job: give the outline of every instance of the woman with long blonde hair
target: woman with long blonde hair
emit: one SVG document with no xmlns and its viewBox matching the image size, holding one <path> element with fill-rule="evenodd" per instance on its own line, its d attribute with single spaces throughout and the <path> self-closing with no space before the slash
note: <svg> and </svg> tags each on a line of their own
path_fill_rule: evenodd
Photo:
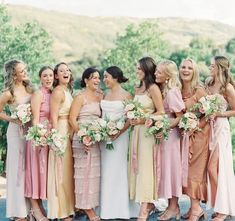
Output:
<svg viewBox="0 0 235 221">
<path fill-rule="evenodd" d="M 182 173 L 181 160 L 180 139 L 181 137 L 180 132 L 177 126 L 185 108 L 184 102 L 182 98 L 181 91 L 181 84 L 179 80 L 179 74 L 177 66 L 174 62 L 169 60 L 165 60 L 160 62 L 157 66 L 155 74 L 156 78 L 156 83 L 158 83 L 162 92 L 163 97 L 163 101 L 165 112 L 168 116 L 170 121 L 170 129 L 169 136 L 168 140 L 162 142 L 160 146 L 160 161 L 158 164 L 160 168 L 159 187 L 159 197 L 162 198 L 168 199 L 168 206 L 164 213 L 157 220 L 168 220 L 175 217 L 178 220 L 180 217 L 180 212 L 178 204 L 178 199 L 182 194 Z"/>
<path fill-rule="evenodd" d="M 21 221 L 25 221 L 28 213 L 28 210 L 26 198 L 24 197 L 25 183 L 25 167 L 24 169 L 25 159 L 26 142 L 22 132 L 22 125 L 21 121 L 10 116 L 3 112 L 4 107 L 8 105 L 12 113 L 17 106 L 21 104 L 29 103 L 33 90 L 27 76 L 26 65 L 22 61 L 16 60 L 11 60 L 6 62 L 4 67 L 5 71 L 5 87 L 3 92 L 0 98 L 0 119 L 9 122 L 9 125 L 7 131 L 7 152 L 6 171 L 7 183 L 6 190 L 7 188 L 6 207 L 6 216 L 12 219 Z"/>
<path fill-rule="evenodd" d="M 182 154 L 189 153 L 188 156 L 182 157 L 183 165 L 188 165 L 186 169 L 187 174 L 183 178 L 183 193 L 189 196 L 191 202 L 191 206 L 189 210 L 182 218 L 192 221 L 198 220 L 203 217 L 206 218 L 206 215 L 200 205 L 200 201 L 207 201 L 207 167 L 209 152 L 209 143 L 210 127 L 208 122 L 206 122 L 205 117 L 202 117 L 199 122 L 200 131 L 191 131 L 189 135 L 189 145 L 182 152 Z M 194 60 L 188 58 L 183 60 L 180 66 L 180 78 L 182 85 L 182 96 L 185 103 L 186 109 L 189 110 L 194 104 L 198 102 L 200 98 L 206 95 L 205 89 L 200 85 L 199 76 L 199 72 L 196 64 Z"/>
<path fill-rule="evenodd" d="M 210 67 L 211 77 L 207 82 L 207 86 L 209 94 L 214 94 L 218 96 L 223 104 L 219 113 L 215 113 L 211 118 L 214 122 L 214 134 L 211 147 L 210 145 L 210 157 L 208 165 L 208 175 L 209 180 L 208 189 L 208 205 L 214 208 L 215 213 L 213 221 L 224 221 L 228 215 L 235 216 L 235 187 L 233 165 L 233 161 L 231 137 L 231 129 L 227 118 L 235 116 L 235 95 L 234 82 L 230 73 L 230 65 L 227 58 L 223 56 L 216 56 L 211 59 L 211 63 Z"/>
</svg>

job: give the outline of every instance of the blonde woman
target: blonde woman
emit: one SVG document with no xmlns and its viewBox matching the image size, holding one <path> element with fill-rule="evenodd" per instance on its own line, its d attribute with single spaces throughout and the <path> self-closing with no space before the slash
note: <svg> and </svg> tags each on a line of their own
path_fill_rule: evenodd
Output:
<svg viewBox="0 0 235 221">
<path fill-rule="evenodd" d="M 21 221 L 25 221 L 28 213 L 26 198 L 24 197 L 25 181 L 25 172 L 24 168 L 25 160 L 26 140 L 22 137 L 20 126 L 21 128 L 22 125 L 20 121 L 9 116 L 2 111 L 7 104 L 9 107 L 11 112 L 20 104 L 29 103 L 33 91 L 27 76 L 26 65 L 22 61 L 16 60 L 11 60 L 6 62 L 4 67 L 5 71 L 5 88 L 0 98 L 0 119 L 9 122 L 7 133 L 7 155 L 6 168 L 7 184 L 6 213 L 6 217 L 16 220 Z"/>
<path fill-rule="evenodd" d="M 178 199 L 182 194 L 182 172 L 181 161 L 180 140 L 181 136 L 178 128 L 176 127 L 182 115 L 185 108 L 180 89 L 181 89 L 181 84 L 179 80 L 179 74 L 178 69 L 176 65 L 173 61 L 167 60 L 159 63 L 155 73 L 156 81 L 160 87 L 164 99 L 163 102 L 165 111 L 169 118 L 170 122 L 170 131 L 168 140 L 162 142 L 160 149 L 160 162 L 158 162 L 160 166 L 160 174 L 159 181 L 160 179 L 159 190 L 159 197 L 162 198 L 168 199 L 168 206 L 166 210 L 157 220 L 168 220 L 175 217 L 178 220 L 180 217 L 180 212 L 178 204 Z"/>
<path fill-rule="evenodd" d="M 228 215 L 235 216 L 235 187 L 233 165 L 233 161 L 231 137 L 231 129 L 229 124 L 228 117 L 232 117 L 235 116 L 235 91 L 234 87 L 235 85 L 229 70 L 230 66 L 229 62 L 227 58 L 223 56 L 216 56 L 211 59 L 210 72 L 211 70 L 211 78 L 207 82 L 207 87 L 210 94 L 215 94 L 220 97 L 223 104 L 223 106 L 220 113 L 217 113 L 212 116 L 212 120 L 214 120 L 214 133 L 212 145 L 210 149 L 210 157 L 208 167 L 209 176 L 208 195 L 208 204 L 213 207 L 215 212 L 215 217 L 211 220 L 216 221 L 221 221 L 225 220 Z"/>
<path fill-rule="evenodd" d="M 192 132 L 189 138 L 189 147 L 188 164 L 188 171 L 187 182 L 183 184 L 183 192 L 190 197 L 191 205 L 189 211 L 181 218 L 187 219 L 191 221 L 198 220 L 203 217 L 206 218 L 206 215 L 200 205 L 200 201 L 207 201 L 207 180 L 206 176 L 208 159 L 209 153 L 209 143 L 210 127 L 208 122 L 206 122 L 205 118 L 201 118 L 200 121 L 199 126 L 202 130 Z M 200 85 L 199 78 L 199 72 L 195 62 L 189 58 L 184 60 L 183 60 L 180 66 L 180 78 L 182 85 L 182 96 L 185 103 L 186 109 L 188 110 L 202 97 L 206 95 L 205 89 Z"/>
<path fill-rule="evenodd" d="M 66 148 L 65 152 L 63 156 L 57 156 L 52 149 L 49 150 L 48 169 L 48 219 L 62 219 L 68 221 L 72 220 L 72 217 L 74 213 L 74 194 L 73 161 L 72 153 L 71 142 L 69 138 L 71 131 L 68 120 L 69 116 L 70 107 L 73 99 L 71 94 L 73 77 L 70 70 L 67 64 L 62 62 L 55 66 L 54 71 L 54 79 L 55 77 L 54 85 L 54 89 L 51 96 L 50 103 L 50 112 L 52 128 L 57 129 L 61 135 L 67 137 Z"/>
</svg>

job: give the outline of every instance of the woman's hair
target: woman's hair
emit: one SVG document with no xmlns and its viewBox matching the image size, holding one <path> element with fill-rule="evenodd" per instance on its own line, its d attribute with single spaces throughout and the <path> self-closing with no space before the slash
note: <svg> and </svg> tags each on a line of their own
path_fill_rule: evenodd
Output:
<svg viewBox="0 0 235 221">
<path fill-rule="evenodd" d="M 169 78 L 167 83 L 162 92 L 163 93 L 163 97 L 165 97 L 168 91 L 173 88 L 176 87 L 180 89 L 181 89 L 181 83 L 179 79 L 179 72 L 177 66 L 174 61 L 169 60 L 165 60 L 158 63 L 158 66 L 162 66 L 163 67 L 163 71 Z"/>
<path fill-rule="evenodd" d="M 90 78 L 94 76 L 92 75 L 96 72 L 100 73 L 99 72 L 97 69 L 90 67 L 86 69 L 85 70 L 82 75 L 82 80 L 81 78 L 80 84 L 82 88 L 86 87 L 85 79 L 92 79 Z"/>
<path fill-rule="evenodd" d="M 23 64 L 25 63 L 19 60 L 17 60 L 13 59 L 15 60 L 10 60 L 5 63 L 4 66 L 4 91 L 5 91 L 9 90 L 12 96 L 12 98 L 11 102 L 14 102 L 15 100 L 15 96 L 14 92 L 15 84 L 16 68 L 18 64 Z M 24 79 L 23 84 L 25 88 L 28 93 L 32 93 L 33 92 L 33 88 L 31 83 L 29 80 L 25 80 Z"/>
<path fill-rule="evenodd" d="M 39 76 L 40 78 L 42 74 L 45 70 L 49 69 L 53 71 L 53 69 L 49 66 L 43 66 L 39 71 Z"/>
<path fill-rule="evenodd" d="M 53 71 L 54 73 L 54 81 L 53 86 L 55 87 L 59 85 L 59 83 L 58 78 L 57 80 L 55 76 L 59 73 L 58 72 L 59 66 L 62 65 L 62 64 L 67 66 L 70 72 L 70 80 L 68 84 L 68 88 L 72 93 L 73 89 L 73 85 L 74 81 L 72 73 L 68 66 L 68 64 L 64 62 L 61 62 L 59 63 L 55 66 Z"/>
<path fill-rule="evenodd" d="M 115 66 L 110 66 L 112 67 L 108 67 L 105 71 L 111 75 L 115 80 L 116 78 L 118 83 L 123 83 L 127 81 L 128 81 L 128 77 L 127 79 L 123 74 L 123 72 L 119 67 Z"/>
<path fill-rule="evenodd" d="M 222 94 L 225 93 L 226 87 L 229 83 L 233 85 L 234 88 L 235 84 L 234 81 L 230 73 L 230 64 L 228 59 L 224 56 L 215 56 L 214 59 L 216 67 L 217 65 L 218 71 L 217 76 L 219 80 L 222 85 L 220 89 L 220 91 Z M 207 81 L 208 86 L 209 85 L 213 85 L 215 82 L 215 77 L 212 77 L 211 79 Z"/>
<path fill-rule="evenodd" d="M 154 84 L 155 84 L 155 74 L 156 64 L 153 58 L 149 57 L 142 57 L 138 62 L 142 71 L 145 73 L 145 76 L 143 80 L 145 84 L 146 90 L 148 90 L 151 85 Z M 141 80 L 139 87 L 141 87 L 142 86 L 142 82 Z"/>
<path fill-rule="evenodd" d="M 180 70 L 181 68 L 182 67 L 184 62 L 187 61 L 191 62 L 193 70 L 193 74 L 191 82 L 191 88 L 192 92 L 196 90 L 195 89 L 199 87 L 200 85 L 201 87 L 199 75 L 199 71 L 198 67 L 196 63 L 193 59 L 189 58 L 185 58 L 187 59 L 183 59 L 180 65 Z M 183 83 L 181 77 L 180 76 L 180 81 L 182 85 Z"/>
</svg>

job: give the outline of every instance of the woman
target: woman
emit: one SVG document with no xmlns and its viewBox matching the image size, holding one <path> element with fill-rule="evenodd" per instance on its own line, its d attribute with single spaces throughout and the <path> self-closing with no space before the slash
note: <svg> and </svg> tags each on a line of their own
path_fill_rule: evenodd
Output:
<svg viewBox="0 0 235 221">
<path fill-rule="evenodd" d="M 178 69 L 176 65 L 173 61 L 167 60 L 159 63 L 155 73 L 156 81 L 160 87 L 164 99 L 163 102 L 165 111 L 169 118 L 171 131 L 170 129 L 168 140 L 162 142 L 160 149 L 160 162 L 158 162 L 160 165 L 160 174 L 159 181 L 160 179 L 159 190 L 159 197 L 162 198 L 168 199 L 168 206 L 164 213 L 157 220 L 168 220 L 172 218 L 176 217 L 177 220 L 180 219 L 180 212 L 178 204 L 178 199 L 182 194 L 182 179 L 181 156 L 180 141 L 181 137 L 177 126 L 185 108 L 180 89 L 181 89 L 181 84 L 179 80 L 179 74 Z"/>
<path fill-rule="evenodd" d="M 146 128 L 144 124 L 146 120 L 142 119 L 137 119 L 135 120 L 130 120 L 130 124 L 134 126 L 134 129 L 131 135 L 129 159 L 130 165 L 130 199 L 141 203 L 138 221 L 142 221 L 147 220 L 149 214 L 151 210 L 155 209 L 153 203 L 158 197 L 157 193 L 156 182 L 157 184 L 155 167 L 156 161 L 154 152 L 156 152 L 155 147 L 155 141 L 153 136 L 145 137 Z M 142 105 L 146 114 L 160 114 L 164 113 L 164 109 L 162 100 L 162 96 L 159 87 L 155 83 L 155 75 L 154 75 L 156 67 L 155 61 L 150 57 L 144 57 L 138 61 L 137 68 L 137 76 L 140 81 L 140 85 L 135 88 L 135 95 L 134 100 L 139 101 Z"/>
<path fill-rule="evenodd" d="M 77 133 L 79 129 L 80 124 L 86 122 L 93 121 L 101 116 L 100 101 L 103 95 L 100 93 L 98 93 L 99 88 L 100 78 L 99 74 L 97 70 L 93 68 L 87 68 L 83 73 L 81 83 L 82 88 L 86 88 L 74 98 L 71 108 L 69 117 L 69 121 L 72 127 L 74 133 L 73 140 L 73 150 L 74 164 L 75 176 L 74 174 L 75 182 L 75 207 L 84 210 L 88 217 L 90 221 L 96 221 L 100 220 L 93 209 L 99 205 L 100 179 L 100 151 L 98 143 L 90 146 L 86 146 L 83 144 L 79 143 Z"/>
<path fill-rule="evenodd" d="M 27 76 L 26 65 L 22 61 L 16 60 L 11 60 L 6 62 L 4 67 L 5 71 L 5 87 L 4 91 L 1 95 L 0 100 L 0 119 L 4 120 L 9 122 L 7 133 L 7 152 L 6 173 L 7 183 L 6 190 L 7 188 L 6 207 L 6 217 L 16 220 L 21 221 L 25 221 L 28 213 L 27 202 L 24 196 L 25 182 L 25 169 L 24 171 L 25 158 L 26 142 L 22 135 L 22 123 L 17 119 L 11 117 L 4 113 L 3 110 L 6 105 L 8 105 L 12 113 L 17 106 L 21 104 L 29 103 L 33 91 Z"/>
<path fill-rule="evenodd" d="M 204 117 L 200 119 L 199 128 L 202 130 L 198 131 L 191 132 L 189 139 L 189 154 L 187 162 L 188 164 L 188 173 L 187 180 L 186 184 L 183 184 L 183 192 L 190 197 L 191 205 L 189 211 L 181 218 L 187 219 L 191 221 L 198 220 L 202 217 L 206 218 L 206 215 L 200 205 L 200 201 L 207 201 L 207 180 L 206 176 L 209 151 L 208 149 L 209 145 L 210 126 Z M 180 78 L 182 85 L 182 96 L 185 103 L 186 109 L 189 110 L 194 104 L 198 102 L 200 98 L 206 95 L 205 89 L 200 85 L 199 80 L 199 72 L 195 63 L 193 60 L 188 58 L 188 59 L 183 60 L 180 66 Z"/>
<path fill-rule="evenodd" d="M 63 156 L 59 156 L 51 149 L 49 150 L 48 169 L 48 219 L 62 219 L 68 221 L 73 219 L 71 217 L 74 213 L 74 198 L 73 161 L 71 143 L 69 137 L 71 130 L 68 120 L 69 116 L 70 107 L 73 99 L 71 94 L 72 88 L 72 82 L 73 80 L 71 72 L 67 64 L 62 62 L 55 66 L 54 71 L 54 89 L 51 96 L 50 105 L 50 112 L 52 128 L 57 129 L 61 135 L 67 137 L 66 148 L 65 152 Z"/>
<path fill-rule="evenodd" d="M 127 129 L 130 123 L 126 123 L 121 131 L 117 135 L 112 137 L 114 149 L 113 150 L 109 150 L 105 148 L 106 142 L 101 147 L 101 194 L 100 215 L 102 219 L 130 219 L 130 217 L 137 217 L 137 204 L 132 204 L 129 202 L 128 185 L 128 178 L 127 159 L 128 147 L 129 139 Z M 130 99 L 132 99 L 132 97 L 129 92 L 128 92 L 121 87 L 121 83 L 125 83 L 128 79 L 123 76 L 123 72 L 119 67 L 115 66 L 111 66 L 105 70 L 104 75 L 104 82 L 107 88 L 110 89 L 104 99 L 101 103 L 102 114 L 104 118 L 106 117 L 114 119 L 121 119 L 124 114 L 124 110 L 123 101 Z"/>
<path fill-rule="evenodd" d="M 215 56 L 211 61 L 210 69 L 211 73 L 211 78 L 207 82 L 207 87 L 210 94 L 215 94 L 221 99 L 222 105 L 220 113 L 216 113 L 210 118 L 215 121 L 213 130 L 214 134 L 210 151 L 210 157 L 208 165 L 208 175 L 209 180 L 208 191 L 208 204 L 213 207 L 216 213 L 213 221 L 224 221 L 228 215 L 235 216 L 235 187 L 233 165 L 233 161 L 231 137 L 230 127 L 228 117 L 235 116 L 235 91 L 234 87 L 235 85 L 229 71 L 230 65 L 228 59 L 223 56 Z"/>
<path fill-rule="evenodd" d="M 45 211 L 42 204 L 42 200 L 47 199 L 47 175 L 48 153 L 48 146 L 44 146 L 43 148 L 33 147 L 31 141 L 27 142 L 26 155 L 26 161 L 25 184 L 25 197 L 30 198 L 31 206 L 31 215 L 37 220 L 49 220 L 44 216 L 46 216 Z M 53 82 L 54 78 L 53 69 L 48 66 L 45 66 L 40 69 L 39 74 L 40 79 L 41 83 L 41 88 L 33 94 L 31 99 L 32 119 L 32 124 L 36 125 L 40 123 L 49 123 L 50 112 L 49 105 L 51 93 L 51 89 Z"/>
</svg>

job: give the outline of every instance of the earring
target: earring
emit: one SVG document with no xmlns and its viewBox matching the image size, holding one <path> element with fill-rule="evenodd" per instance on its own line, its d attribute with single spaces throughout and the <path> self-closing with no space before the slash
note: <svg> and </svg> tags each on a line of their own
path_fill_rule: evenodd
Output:
<svg viewBox="0 0 235 221">
<path fill-rule="evenodd" d="M 168 79 L 166 79 L 165 81 L 166 85 L 168 83 Z"/>
</svg>

